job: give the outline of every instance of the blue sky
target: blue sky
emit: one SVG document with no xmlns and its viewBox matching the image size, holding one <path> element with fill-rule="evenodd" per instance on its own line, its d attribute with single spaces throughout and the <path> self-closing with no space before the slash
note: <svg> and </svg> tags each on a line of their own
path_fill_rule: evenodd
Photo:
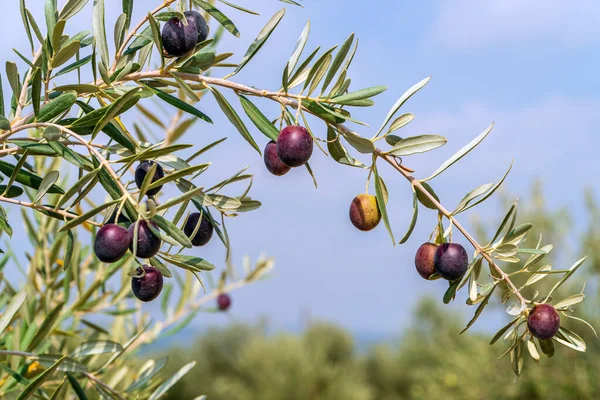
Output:
<svg viewBox="0 0 600 400">
<path fill-rule="evenodd" d="M 404 136 L 431 133 L 447 136 L 449 143 L 438 151 L 404 160 L 421 178 L 429 174 L 443 161 L 493 122 L 497 124 L 491 136 L 473 153 L 432 182 L 443 203 L 452 208 L 466 192 L 483 183 L 498 181 L 513 157 L 516 163 L 505 187 L 526 202 L 530 180 L 539 177 L 545 182 L 548 203 L 553 206 L 565 204 L 576 210 L 582 206 L 581 189 L 597 182 L 597 128 L 600 124 L 600 80 L 597 75 L 600 65 L 600 2 L 583 0 L 565 7 L 563 1 L 547 0 L 541 8 L 535 0 L 454 0 L 407 2 L 375 0 L 367 3 L 354 0 L 306 1 L 304 10 L 272 0 L 256 2 L 238 0 L 239 4 L 261 11 L 261 17 L 251 17 L 221 5 L 242 31 L 242 39 L 227 37 L 219 51 L 235 51 L 238 60 L 269 17 L 282 7 L 289 8 L 283 22 L 262 51 L 234 80 L 265 89 L 278 89 L 282 70 L 306 21 L 311 19 L 312 31 L 307 49 L 341 43 L 354 31 L 361 42 L 350 73 L 354 89 L 385 84 L 390 89 L 375 99 L 376 105 L 355 115 L 372 126 L 357 131 L 368 137 L 395 101 L 408 87 L 428 76 L 434 76 L 426 88 L 406 104 L 403 111 L 416 113 L 416 120 L 400 133 Z M 341 166 L 316 150 L 312 162 L 320 187 L 316 191 L 309 176 L 300 168 L 281 178 L 271 176 L 264 168 L 261 157 L 245 143 L 219 112 L 211 98 L 199 107 L 215 120 L 215 125 L 196 124 L 185 138 L 199 147 L 226 135 L 230 139 L 207 156 L 214 164 L 210 172 L 202 176 L 207 185 L 248 165 L 255 178 L 252 195 L 264 203 L 260 210 L 240 216 L 229 223 L 235 262 L 247 254 L 255 259 L 262 251 L 277 260 L 273 278 L 233 294 L 234 306 L 228 315 L 200 314 L 193 325 L 200 327 L 267 316 L 274 328 L 292 329 L 302 325 L 307 315 L 331 321 L 360 332 L 392 333 L 409 323 L 411 309 L 419 297 L 427 293 L 441 298 L 446 287 L 443 282 L 426 283 L 415 273 L 413 259 L 416 248 L 427 239 L 435 221 L 435 213 L 422 209 L 417 229 L 406 245 L 393 247 L 383 226 L 368 234 L 354 230 L 347 217 L 351 199 L 364 190 L 365 172 Z M 389 211 L 396 236 L 401 238 L 410 220 L 412 203 L 409 185 L 383 164 L 380 169 L 390 191 Z M 18 15 L 18 2 L 14 0 L 4 7 L 5 15 L 11 15 L 0 28 L 1 37 L 12 39 L 0 41 L 1 61 L 17 59 L 10 48 L 29 49 Z M 217 239 L 195 252 L 221 266 L 224 250 Z M 503 213 L 494 200 L 462 217 L 467 226 L 473 214 L 497 216 Z M 91 27 L 89 10 L 67 29 L 71 33 Z M 43 0 L 28 0 L 27 4 L 42 21 Z M 109 8 L 107 23 L 113 25 L 121 7 Z M 496 318 L 486 318 L 477 324 L 499 326 Z M 471 313 L 461 300 L 450 307 Z M 262 147 L 267 142 L 260 133 L 252 131 Z M 315 122 L 310 125 L 317 135 L 326 136 Z M 137 16 L 144 15 L 142 2 L 137 2 Z M 261 102 L 275 116 L 276 107 Z"/>
</svg>

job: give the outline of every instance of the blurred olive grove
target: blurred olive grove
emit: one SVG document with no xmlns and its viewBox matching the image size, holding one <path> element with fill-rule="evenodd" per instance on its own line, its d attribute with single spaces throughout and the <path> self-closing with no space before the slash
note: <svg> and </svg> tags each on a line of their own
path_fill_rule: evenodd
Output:
<svg viewBox="0 0 600 400">
<path fill-rule="evenodd" d="M 594 336 L 594 332 L 575 320 L 563 318 L 561 324 L 579 329 L 588 345 L 587 353 L 577 353 L 558 346 L 554 357 L 536 366 L 528 357 L 525 362 L 530 364 L 521 378 L 517 382 L 505 359 L 498 360 L 503 349 L 489 346 L 490 333 L 503 325 L 504 311 L 476 323 L 474 330 L 459 335 L 470 316 L 450 311 L 437 299 L 423 298 L 415 310 L 410 326 L 391 344 L 380 344 L 359 350 L 351 334 L 338 327 L 325 323 L 310 324 L 302 334 L 282 333 L 270 334 L 265 325 L 234 325 L 204 332 L 190 348 L 173 347 L 162 355 L 177 360 L 172 365 L 180 365 L 189 360 L 198 360 L 198 365 L 169 394 L 170 399 L 189 399 L 200 390 L 210 400 L 290 400 L 321 399 L 325 400 L 460 399 L 517 399 L 539 400 L 600 399 L 600 343 Z M 527 238 L 535 245 L 541 232 L 556 246 L 548 261 L 558 267 L 562 259 L 572 255 L 589 254 L 588 274 L 563 289 L 563 293 L 571 292 L 588 277 L 588 285 L 585 291 L 588 300 L 580 315 L 595 327 L 600 327 L 598 286 L 600 235 L 600 211 L 590 190 L 584 193 L 583 227 L 575 228 L 573 215 L 576 210 L 550 209 L 545 202 L 542 185 L 535 181 L 529 196 L 521 200 L 519 221 L 533 222 L 535 228 Z M 485 237 L 484 222 L 474 218 L 473 223 L 481 237 Z M 503 194 L 501 202 L 506 203 L 515 196 Z M 553 278 L 544 278 L 545 284 L 551 285 Z"/>
</svg>

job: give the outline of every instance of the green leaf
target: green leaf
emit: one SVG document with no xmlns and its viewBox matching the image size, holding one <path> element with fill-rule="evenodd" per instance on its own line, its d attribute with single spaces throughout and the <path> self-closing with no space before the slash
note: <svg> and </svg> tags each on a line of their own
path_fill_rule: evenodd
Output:
<svg viewBox="0 0 600 400">
<path fill-rule="evenodd" d="M 377 204 L 380 211 L 386 228 L 389 234 L 394 245 L 397 244 L 396 243 L 390 223 L 387 211 L 386 202 L 383 189 L 384 185 L 383 181 L 379 175 L 378 170 L 375 164 L 373 170 L 374 176 L 375 188 L 376 190 Z"/>
<path fill-rule="evenodd" d="M 418 200 L 426 207 L 433 210 L 437 210 L 437 208 L 433 202 L 424 194 L 419 190 L 417 188 L 416 192 Z M 426 191 L 437 201 L 440 202 L 439 198 L 431 186 L 425 182 L 421 182 L 421 184 Z"/>
<path fill-rule="evenodd" d="M 94 39 L 94 43 L 98 53 L 99 53 L 101 61 L 107 69 L 110 65 L 108 43 L 105 28 L 105 7 L 104 0 L 94 0 L 92 27 Z"/>
<path fill-rule="evenodd" d="M 190 240 L 178 227 L 168 220 L 161 216 L 157 214 L 150 219 L 157 224 L 164 231 L 183 246 L 187 248 L 192 248 L 192 244 Z"/>
<path fill-rule="evenodd" d="M 43 179 L 37 175 L 34 174 L 22 168 L 18 172 L 15 177 L 15 181 L 34 189 L 39 189 Z M 15 171 L 16 166 L 9 163 L 5 161 L 0 160 L 0 172 L 10 177 Z M 48 191 L 48 193 L 59 194 L 64 194 L 63 189 L 53 184 Z"/>
<path fill-rule="evenodd" d="M 29 379 L 26 378 L 21 375 L 17 372 L 5 365 L 0 363 L 0 368 L 9 374 L 19 383 L 25 386 L 29 385 L 30 383 Z"/>
<path fill-rule="evenodd" d="M 452 157 L 446 161 L 429 177 L 423 180 L 426 181 L 431 180 L 437 176 L 466 155 L 482 141 L 486 138 L 493 128 L 494 124 L 492 123 L 485 131 L 456 153 Z"/>
<path fill-rule="evenodd" d="M 23 189 L 17 186 L 11 185 L 11 186 L 6 193 L 7 185 L 0 185 L 0 193 L 4 193 L 4 197 L 11 198 L 15 198 L 20 196 L 24 193 Z"/>
<path fill-rule="evenodd" d="M 543 302 L 544 303 L 548 301 L 552 294 L 557 289 L 569 278 L 573 275 L 582 264 L 586 261 L 587 257 L 583 257 L 572 265 L 569 270 L 569 272 L 564 275 L 559 282 L 556 283 L 548 294 Z"/>
<path fill-rule="evenodd" d="M 20 12 L 22 19 L 23 24 L 25 28 L 26 33 L 30 43 L 31 51 L 33 54 L 34 52 L 34 45 L 27 13 L 26 12 L 25 4 L 25 0 L 20 0 L 19 2 L 20 8 Z"/>
<path fill-rule="evenodd" d="M 56 53 L 60 50 L 61 42 L 63 35 L 66 22 L 66 20 L 62 19 L 61 19 L 56 22 L 55 28 L 51 31 L 49 29 L 48 33 L 52 32 L 51 39 L 51 43 L 53 50 L 54 48 L 54 53 Z"/>
<path fill-rule="evenodd" d="M 402 138 L 396 135 L 386 135 L 385 139 L 387 143 L 391 146 L 395 146 L 398 142 L 402 140 Z"/>
<path fill-rule="evenodd" d="M 296 66 L 299 59 L 304 49 L 308 39 L 310 31 L 310 21 L 308 21 L 303 30 L 297 42 L 294 50 L 288 62 L 288 70 L 290 75 Z"/>
<path fill-rule="evenodd" d="M 388 113 L 383 123 L 376 136 L 380 134 L 388 123 L 405 102 L 428 83 L 431 78 L 429 76 L 413 86 L 400 97 L 400 98 L 394 105 Z"/>
<path fill-rule="evenodd" d="M 9 121 L 2 115 L 0 115 L 0 129 L 5 130 L 10 130 L 11 126 Z M 1 98 L 0 101 L 2 100 Z"/>
<path fill-rule="evenodd" d="M 57 17 L 56 0 L 45 0 L 45 15 L 48 37 L 54 32 L 57 22 Z M 52 44 L 54 52 L 56 52 L 59 46 L 55 47 L 53 43 Z"/>
<path fill-rule="evenodd" d="M 510 322 L 498 331 L 491 340 L 489 344 L 492 345 L 510 329 L 520 318 L 521 317 L 517 317 Z"/>
<path fill-rule="evenodd" d="M 368 139 L 364 138 L 353 132 L 341 131 L 341 133 L 351 146 L 361 153 L 366 154 L 370 154 L 375 151 L 375 147 L 372 141 Z"/>
<path fill-rule="evenodd" d="M 309 96 L 314 92 L 321 81 L 325 75 L 332 62 L 333 58 L 332 54 L 327 54 L 316 62 L 311 70 L 305 83 L 305 90 L 308 86 L 308 94 Z"/>
<path fill-rule="evenodd" d="M 130 392 L 143 387 L 166 366 L 169 357 L 164 357 L 155 361 L 151 360 L 147 363 L 149 366 L 141 371 L 138 377 L 125 391 Z"/>
<path fill-rule="evenodd" d="M 70 72 L 77 70 L 91 61 L 92 56 L 90 55 L 76 61 L 71 64 L 70 64 L 59 71 L 55 74 L 55 77 L 61 76 Z"/>
<path fill-rule="evenodd" d="M 215 266 L 207 261 L 199 257 L 193 256 L 180 255 L 170 254 L 162 254 L 159 256 L 166 261 L 181 268 L 194 272 L 198 272 L 210 270 L 214 270 Z"/>
<path fill-rule="evenodd" d="M 170 95 L 155 88 L 145 85 L 149 89 L 153 92 L 162 100 L 179 109 L 197 117 L 209 123 L 213 123 L 211 119 L 206 115 L 194 107 L 173 96 Z"/>
<path fill-rule="evenodd" d="M 19 99 L 21 88 L 21 83 L 16 63 L 6 61 L 6 71 L 7 77 L 15 98 Z"/>
<path fill-rule="evenodd" d="M 538 342 L 543 353 L 549 357 L 550 358 L 554 355 L 555 351 L 554 343 L 553 343 L 552 339 L 544 340 L 539 339 Z"/>
<path fill-rule="evenodd" d="M 65 92 L 56 98 L 52 100 L 48 103 L 41 107 L 37 120 L 39 122 L 48 122 L 58 116 L 69 110 L 75 103 L 77 99 L 77 94 L 73 92 Z M 31 118 L 28 123 L 34 122 L 34 118 Z"/>
<path fill-rule="evenodd" d="M 27 294 L 25 291 L 22 291 L 13 296 L 7 306 L 5 310 L 2 314 L 0 318 L 0 334 L 2 334 L 9 325 L 11 321 L 18 311 L 24 302 L 26 298 Z"/>
<path fill-rule="evenodd" d="M 37 194 L 32 203 L 38 203 L 48 191 L 57 181 L 59 177 L 59 171 L 50 171 L 43 179 L 41 183 Z"/>
<path fill-rule="evenodd" d="M 70 384 L 73 389 L 79 400 L 88 400 L 88 398 L 84 391 L 72 374 L 68 373 L 67 372 L 67 377 Z"/>
<path fill-rule="evenodd" d="M 237 113 L 230 104 L 225 98 L 217 89 L 213 87 L 209 87 L 221 109 L 227 117 L 231 123 L 235 126 L 244 139 L 261 155 L 261 151 L 245 125 Z"/>
<path fill-rule="evenodd" d="M 81 343 L 78 347 L 74 349 L 70 356 L 74 358 L 100 354 L 113 353 L 122 351 L 123 347 L 118 343 L 108 340 L 94 340 Z"/>
<path fill-rule="evenodd" d="M 414 120 L 415 116 L 411 113 L 407 113 L 402 115 L 392 122 L 388 131 L 388 134 L 400 129 L 407 125 Z"/>
<path fill-rule="evenodd" d="M 444 304 L 449 304 L 454 298 L 456 294 L 456 291 L 460 282 L 460 280 L 455 280 L 457 281 L 450 282 L 450 285 L 443 297 L 443 300 Z"/>
<path fill-rule="evenodd" d="M 215 7 L 211 4 L 201 0 L 193 0 L 195 4 L 202 8 L 209 14 L 221 25 L 228 31 L 235 36 L 239 38 L 240 37 L 240 33 L 235 25 L 231 20 Z"/>
<path fill-rule="evenodd" d="M 328 126 L 327 135 L 327 144 L 328 150 L 332 158 L 339 163 L 361 168 L 365 168 L 364 164 L 359 161 L 354 159 L 348 152 L 341 142 L 341 141 L 338 137 L 336 141 L 336 133 L 334 129 L 330 126 Z"/>
<path fill-rule="evenodd" d="M 52 141 L 54 142 L 49 142 L 49 146 L 61 157 L 70 163 L 78 167 L 87 171 L 92 170 L 93 166 L 91 162 L 87 159 L 76 152 L 72 150 L 65 145 L 57 141 Z"/>
<path fill-rule="evenodd" d="M 40 343 L 49 335 L 54 328 L 58 320 L 59 320 L 60 314 L 64 305 L 64 300 L 55 306 L 47 315 L 42 324 L 37 331 L 27 348 L 27 351 L 31 351 L 35 350 Z"/>
<path fill-rule="evenodd" d="M 35 116 L 37 117 L 39 116 L 41 99 L 42 81 L 42 76 L 40 68 L 36 68 L 33 73 L 32 82 L 32 90 L 31 92 L 32 100 L 31 100 Z"/>
<path fill-rule="evenodd" d="M 29 398 L 34 395 L 34 392 L 38 390 L 52 375 L 57 369 L 64 360 L 64 356 L 57 360 L 52 366 L 45 370 L 33 380 L 31 382 L 19 395 L 16 400 L 24 400 Z"/>
<path fill-rule="evenodd" d="M 489 183 L 480 186 L 466 194 L 459 203 L 452 214 L 455 215 L 461 212 L 461 210 L 465 208 L 469 203 L 475 199 L 488 191 L 494 184 Z"/>
<path fill-rule="evenodd" d="M 400 244 L 402 244 L 406 242 L 410 237 L 413 231 L 417 221 L 418 217 L 418 203 L 417 194 L 413 189 L 413 213 L 410 225 L 409 226 L 408 230 L 404 237 L 403 237 L 399 243 Z"/>
<path fill-rule="evenodd" d="M 68 189 L 64 195 L 60 198 L 55 207 L 57 209 L 61 208 L 62 206 L 80 190 L 86 186 L 88 182 L 89 182 L 97 176 L 100 171 L 100 168 L 98 168 L 84 175 L 72 186 Z"/>
<path fill-rule="evenodd" d="M 64 47 L 53 57 L 52 62 L 52 68 L 56 68 L 62 65 L 68 61 L 79 52 L 80 46 L 80 41 L 75 41 L 70 43 Z"/>
<path fill-rule="evenodd" d="M 156 48 L 157 48 L 161 62 L 161 70 L 164 70 L 165 66 L 165 60 L 164 53 L 160 28 L 159 24 L 154 17 L 151 12 L 148 12 L 147 16 Z"/>
<path fill-rule="evenodd" d="M 321 47 L 316 48 L 300 65 L 295 73 L 292 74 L 289 78 L 290 88 L 294 87 L 300 84 L 306 80 L 311 70 L 307 67 L 310 63 L 318 53 Z"/>
<path fill-rule="evenodd" d="M 242 7 L 238 5 L 230 3 L 230 2 L 223 0 L 218 0 L 222 3 L 228 6 L 238 10 L 249 14 L 259 16 L 257 15 L 261 15 L 258 13 Z"/>
<path fill-rule="evenodd" d="M 388 89 L 384 86 L 376 86 L 368 88 L 359 90 L 355 92 L 350 93 L 332 98 L 330 101 L 337 104 L 345 104 L 352 105 L 355 101 L 360 100 L 367 99 L 378 95 L 382 93 Z"/>
<path fill-rule="evenodd" d="M 336 55 L 324 81 L 322 88 L 322 93 L 325 91 L 342 65 L 343 62 L 346 58 L 353 42 L 354 42 L 354 33 L 352 33 L 342 45 L 340 49 Z"/>
<path fill-rule="evenodd" d="M 239 96 L 240 101 L 243 108 L 247 115 L 256 127 L 268 138 L 274 141 L 276 141 L 280 132 L 263 113 L 249 100 L 243 96 Z"/>
<path fill-rule="evenodd" d="M 152 38 L 151 27 L 147 26 L 142 32 L 140 32 L 131 44 L 123 54 L 124 56 L 132 54 L 143 48 L 148 45 L 152 42 Z"/>
<path fill-rule="evenodd" d="M 482 197 L 475 202 L 465 207 L 459 212 L 462 212 L 474 207 L 486 200 L 493 195 L 493 194 L 503 183 L 510 172 L 512 168 L 513 164 L 512 160 L 511 163 L 509 167 L 500 181 L 496 184 Z"/>
<path fill-rule="evenodd" d="M 126 110 L 130 109 L 134 105 L 140 100 L 140 96 L 137 94 L 139 87 L 126 93 L 114 102 L 108 109 L 103 117 L 97 123 L 94 128 L 94 134 L 100 131 L 109 123 L 120 114 Z"/>
<path fill-rule="evenodd" d="M 553 306 L 557 309 L 562 308 L 566 309 L 571 306 L 579 303 L 583 301 L 585 297 L 586 296 L 582 293 L 574 295 L 573 295 L 562 300 Z"/>
<path fill-rule="evenodd" d="M 174 385 L 195 366 L 196 362 L 194 361 L 183 367 L 174 375 L 170 378 L 164 382 L 153 392 L 149 398 L 149 400 L 156 400 L 160 399 L 163 395 L 167 393 L 170 388 Z"/>
<path fill-rule="evenodd" d="M 74 248 L 75 240 L 72 230 L 67 231 L 67 248 L 65 252 L 63 268 L 65 272 L 69 267 L 73 257 Z"/>
<path fill-rule="evenodd" d="M 482 312 L 485 307 L 486 307 L 493 292 L 493 289 L 485 298 L 480 304 L 476 310 L 474 315 L 472 319 L 469 321 L 467 325 L 460 333 L 461 334 L 467 331 L 475 322 L 478 319 Z M 494 288 L 496 287 L 495 285 Z"/>
<path fill-rule="evenodd" d="M 120 198 L 112 201 L 102 204 L 94 208 L 67 222 L 63 227 L 59 229 L 59 233 L 60 232 L 66 231 L 85 222 L 101 212 L 105 209 L 121 201 Z"/>
<path fill-rule="evenodd" d="M 206 170 L 210 164 L 200 164 L 202 165 L 191 166 L 169 174 L 151 183 L 148 189 L 152 189 L 186 176 L 192 175 L 200 171 Z"/>
<path fill-rule="evenodd" d="M 62 9 L 60 13 L 59 18 L 66 20 L 70 19 L 74 16 L 85 7 L 89 0 L 68 0 Z"/>
<path fill-rule="evenodd" d="M 247 51 L 245 55 L 234 72 L 228 76 L 233 76 L 243 69 L 243 68 L 256 54 L 263 46 L 275 29 L 280 22 L 283 17 L 285 13 L 285 9 L 281 9 L 283 10 L 278 11 L 263 28 L 255 40 L 251 45 Z"/>
<path fill-rule="evenodd" d="M 416 136 L 405 138 L 396 143 L 392 149 L 388 153 L 398 156 L 406 156 L 418 153 L 424 153 L 445 145 L 447 142 L 446 138 L 438 135 L 419 135 L 421 136 Z"/>
</svg>

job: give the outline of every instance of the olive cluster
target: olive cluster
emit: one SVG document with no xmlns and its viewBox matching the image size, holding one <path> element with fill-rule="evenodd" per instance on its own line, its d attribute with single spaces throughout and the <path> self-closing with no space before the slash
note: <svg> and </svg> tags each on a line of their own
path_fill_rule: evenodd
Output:
<svg viewBox="0 0 600 400">
<path fill-rule="evenodd" d="M 94 251 L 98 259 L 103 262 L 112 263 L 119 261 L 130 251 L 135 256 L 142 259 L 149 259 L 153 257 L 159 252 L 162 245 L 159 228 L 154 222 L 141 219 L 132 223 L 125 215 L 116 212 L 109 218 L 107 223 L 98 230 L 94 239 Z M 140 300 L 146 302 L 153 300 L 160 294 L 163 286 L 163 276 L 159 269 L 149 265 L 145 264 L 136 269 L 137 275 L 133 277 L 131 282 L 133 294 Z M 184 225 L 183 231 L 194 246 L 204 246 L 212 239 L 214 229 L 211 222 L 204 213 L 195 212 L 190 214 Z M 150 161 L 141 161 L 135 171 L 135 179 L 136 185 L 140 190 L 151 168 L 155 167 L 151 182 L 153 183 L 164 177 L 164 171 L 160 164 Z M 161 191 L 162 186 L 158 186 L 147 191 L 146 196 L 153 197 Z M 228 308 L 221 305 L 225 301 L 218 301 L 219 308 L 224 310 Z"/>
</svg>

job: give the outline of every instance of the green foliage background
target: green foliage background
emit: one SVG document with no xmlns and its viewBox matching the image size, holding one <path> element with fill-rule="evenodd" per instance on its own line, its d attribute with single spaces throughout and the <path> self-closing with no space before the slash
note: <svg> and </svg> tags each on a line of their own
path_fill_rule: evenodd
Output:
<svg viewBox="0 0 600 400">
<path fill-rule="evenodd" d="M 489 347 L 490 332 L 503 324 L 493 313 L 488 327 L 480 319 L 474 329 L 459 335 L 469 318 L 467 314 L 452 313 L 437 299 L 423 298 L 416 308 L 409 328 L 393 344 L 381 344 L 362 351 L 357 347 L 351 333 L 325 322 L 311 325 L 300 335 L 287 333 L 269 334 L 262 325 L 234 325 L 226 328 L 210 330 L 201 336 L 192 347 L 171 349 L 168 353 L 176 366 L 193 359 L 198 361 L 197 367 L 170 392 L 169 399 L 187 399 L 200 390 L 211 400 L 270 400 L 281 399 L 364 400 L 373 399 L 384 400 L 407 399 L 415 400 L 446 399 L 477 400 L 482 399 L 515 400 L 520 399 L 539 400 L 600 399 L 600 344 L 591 331 L 575 321 L 561 321 L 566 327 L 579 329 L 588 345 L 586 353 L 573 352 L 563 347 L 557 347 L 555 356 L 536 365 L 531 358 L 525 357 L 525 372 L 516 382 L 513 372 L 506 367 L 507 359 L 497 360 L 504 350 L 501 346 Z M 557 244 L 566 243 L 568 238 L 576 238 L 571 213 L 565 209 L 548 209 L 540 183 L 536 182 L 522 208 L 522 219 L 531 221 Z M 600 237 L 597 233 L 598 209 L 591 193 L 586 193 L 585 229 L 581 244 L 570 252 L 597 254 Z M 586 306 L 581 308 L 581 316 L 595 327 L 600 326 L 600 319 L 597 311 L 600 301 L 597 291 L 598 257 L 593 257 L 588 270 L 592 276 L 588 281 Z M 564 292 L 581 285 L 582 281 L 574 280 Z M 475 224 L 482 235 L 486 234 L 482 224 L 476 220 Z M 553 256 L 553 262 L 567 255 L 558 253 Z M 529 240 L 536 241 L 537 230 L 531 234 Z M 509 200 L 515 196 L 502 196 Z"/>
</svg>

